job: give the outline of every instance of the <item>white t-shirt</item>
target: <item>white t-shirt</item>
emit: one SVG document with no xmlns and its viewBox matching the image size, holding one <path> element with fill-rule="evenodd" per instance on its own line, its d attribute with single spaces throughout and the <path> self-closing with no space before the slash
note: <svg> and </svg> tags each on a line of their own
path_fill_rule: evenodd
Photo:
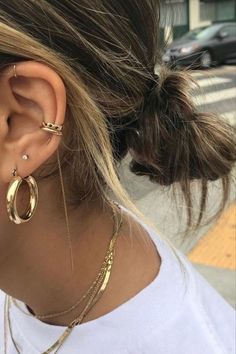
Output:
<svg viewBox="0 0 236 354">
<path fill-rule="evenodd" d="M 181 264 L 166 243 L 151 229 L 142 223 L 149 233 L 155 244 L 162 260 L 161 267 L 158 275 L 152 282 L 133 297 L 110 312 L 94 320 L 89 321 L 76 326 L 68 338 L 57 353 L 64 354 L 235 354 L 235 311 L 226 302 L 193 267 L 183 254 L 179 253 Z M 23 313 L 13 304 L 10 313 L 14 338 L 22 354 L 40 354 L 50 347 L 59 337 L 65 329 L 65 327 L 46 324 Z M 4 302 L 5 294 L 0 291 L 0 353 L 4 354 L 4 337 L 3 333 L 4 323 Z M 12 344 L 8 333 L 8 346 L 7 354 L 18 354 Z M 18 302 L 24 311 L 29 312 L 23 302 Z"/>
</svg>

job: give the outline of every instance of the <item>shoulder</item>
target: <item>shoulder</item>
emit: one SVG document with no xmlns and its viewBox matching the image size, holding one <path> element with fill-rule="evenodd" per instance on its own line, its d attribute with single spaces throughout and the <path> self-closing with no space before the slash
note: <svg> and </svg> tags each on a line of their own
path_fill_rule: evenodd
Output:
<svg viewBox="0 0 236 354">
<path fill-rule="evenodd" d="M 158 345 L 158 352 L 161 354 L 173 353 L 184 354 L 188 353 L 195 354 L 203 353 L 212 354 L 218 353 L 223 354 L 234 354 L 236 350 L 235 343 L 235 311 L 225 300 L 207 281 L 194 267 L 187 258 L 187 257 L 177 250 L 172 251 L 169 245 L 159 238 L 154 231 L 150 231 L 153 232 L 152 237 L 156 237 L 156 244 L 159 248 L 159 252 L 161 256 L 163 269 L 160 269 L 159 280 L 157 279 L 154 297 L 158 304 L 150 300 L 149 318 L 152 323 L 149 327 L 151 330 L 144 341 L 146 348 L 150 346 L 147 353 L 154 354 Z M 163 337 L 169 339 L 160 344 Z"/>
<path fill-rule="evenodd" d="M 157 341 L 161 347 L 161 343 L 158 339 L 165 337 L 169 340 L 163 341 L 163 348 L 158 347 L 158 353 L 176 353 L 176 346 L 182 344 L 182 348 L 178 350 L 178 354 L 185 354 L 188 352 L 192 354 L 207 353 L 207 354 L 220 353 L 231 354 L 235 353 L 234 333 L 235 327 L 235 311 L 223 298 L 200 274 L 189 261 L 186 256 L 172 246 L 165 240 L 159 237 L 156 231 L 142 222 L 138 221 L 145 229 L 149 237 L 153 240 L 161 260 L 160 268 L 158 274 L 152 283 L 146 289 L 143 293 L 145 302 L 142 305 L 142 311 L 148 313 L 148 331 L 145 332 L 146 327 L 142 329 L 146 336 L 144 342 L 147 349 L 150 345 L 150 350 L 144 352 L 154 353 L 152 346 L 157 350 Z"/>
<path fill-rule="evenodd" d="M 192 276 L 194 280 L 194 293 L 192 305 L 194 311 L 199 318 L 203 321 L 205 326 L 208 330 L 209 335 L 215 340 L 218 345 L 225 349 L 225 353 L 235 353 L 236 349 L 235 345 L 235 319 L 236 315 L 235 311 L 226 301 L 208 282 L 197 270 L 193 269 L 193 267 L 191 264 L 191 270 Z"/>
<path fill-rule="evenodd" d="M 5 292 L 3 292 L 0 288 L 0 306 L 1 314 L 3 312 L 4 308 L 5 300 L 5 296 L 6 296 Z"/>
<path fill-rule="evenodd" d="M 196 347 L 196 353 L 215 353 L 234 354 L 236 349 L 235 346 L 235 311 L 226 301 L 193 266 L 186 256 L 176 249 L 176 254 L 180 262 L 180 266 L 182 269 L 182 275 L 183 283 L 185 283 L 185 292 L 181 309 L 177 315 L 175 326 L 182 328 L 183 341 L 187 344 L 192 342 Z M 190 353 L 195 354 L 195 350 Z"/>
</svg>

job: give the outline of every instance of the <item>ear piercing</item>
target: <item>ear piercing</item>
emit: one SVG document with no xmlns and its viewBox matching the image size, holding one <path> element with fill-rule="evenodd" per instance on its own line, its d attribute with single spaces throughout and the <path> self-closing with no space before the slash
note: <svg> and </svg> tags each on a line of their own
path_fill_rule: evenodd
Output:
<svg viewBox="0 0 236 354">
<path fill-rule="evenodd" d="M 17 176 L 17 169 L 15 167 L 12 171 L 12 174 L 14 177 Z"/>
<path fill-rule="evenodd" d="M 7 210 L 10 220 L 16 224 L 20 224 L 29 221 L 33 216 L 37 206 L 38 202 L 38 189 L 37 184 L 35 180 L 32 176 L 28 176 L 24 178 L 19 177 L 17 171 L 17 166 L 11 172 L 14 177 L 10 183 L 8 188 L 6 202 L 7 200 Z M 30 196 L 29 206 L 27 211 L 23 216 L 19 216 L 17 209 L 17 194 L 20 187 L 23 181 L 27 182 L 29 188 Z M 40 128 L 45 131 L 52 134 L 58 135 L 62 135 L 62 131 L 63 125 L 61 125 L 49 122 L 44 122 Z M 16 79 L 18 76 L 16 70 L 16 64 L 13 64 L 13 74 Z M 24 154 L 20 156 L 24 160 L 28 160 L 30 155 Z M 65 206 L 66 218 L 67 220 L 67 214 L 66 203 Z M 67 221 L 67 227 L 69 231 L 68 219 Z M 58 156 L 58 160 L 60 163 L 59 154 Z M 68 236 L 70 234 L 68 230 Z M 58 155 L 58 149 L 57 152 Z"/>
<path fill-rule="evenodd" d="M 59 125 L 54 123 L 48 122 L 43 122 L 41 127 L 40 128 L 45 131 L 46 131 L 55 135 L 60 135 L 58 136 L 62 135 L 62 133 L 63 125 Z"/>
<path fill-rule="evenodd" d="M 63 125 L 56 124 L 51 122 L 45 122 L 43 121 L 41 126 L 39 127 L 43 130 L 52 134 L 60 136 L 62 135 Z M 13 67 L 14 77 L 17 78 L 18 76 L 16 70 L 16 64 L 14 64 Z M 28 154 L 24 154 L 20 157 L 24 160 L 28 160 L 29 159 L 29 155 Z M 13 176 L 15 176 L 17 175 L 17 171 L 15 168 L 12 172 Z"/>
<path fill-rule="evenodd" d="M 14 77 L 17 78 L 18 76 L 16 71 L 16 67 L 15 63 L 13 67 L 14 73 Z"/>
<path fill-rule="evenodd" d="M 15 167 L 12 171 L 12 174 L 15 178 L 17 175 L 17 170 Z M 24 160 L 28 160 L 29 159 L 29 155 L 25 154 L 23 155 L 22 156 L 23 161 Z"/>
</svg>

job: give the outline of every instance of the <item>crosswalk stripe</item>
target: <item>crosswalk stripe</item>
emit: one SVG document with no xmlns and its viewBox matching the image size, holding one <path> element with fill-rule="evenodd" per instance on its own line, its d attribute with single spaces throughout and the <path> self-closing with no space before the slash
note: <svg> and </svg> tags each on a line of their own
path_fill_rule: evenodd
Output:
<svg viewBox="0 0 236 354">
<path fill-rule="evenodd" d="M 221 117 L 225 120 L 230 124 L 232 125 L 236 125 L 236 110 L 234 111 L 228 112 L 221 114 Z"/>
<path fill-rule="evenodd" d="M 232 105 L 230 104 L 232 111 L 227 112 L 220 114 L 221 118 L 228 122 L 228 123 L 236 127 L 236 106 L 234 102 L 236 102 L 236 88 L 231 78 L 217 76 L 221 71 L 227 73 L 233 69 L 227 67 L 222 67 L 213 73 L 211 72 L 205 73 L 207 72 L 193 71 L 191 74 L 196 81 L 199 87 L 205 89 L 209 88 L 211 92 L 201 93 L 195 87 L 193 93 L 193 98 L 197 106 L 204 105 L 215 103 L 224 104 L 224 100 L 232 100 Z M 228 84 L 231 82 L 234 87 L 228 88 L 224 88 L 224 84 Z M 223 85 L 220 87 L 213 89 L 217 85 Z"/>
<path fill-rule="evenodd" d="M 210 70 L 204 71 L 193 71 L 192 69 L 191 74 L 192 76 L 198 78 L 202 78 L 207 76 L 216 75 L 222 74 L 235 73 L 236 66 L 230 66 L 224 65 L 226 66 L 221 66 L 215 69 L 213 70 L 215 71 Z"/>
<path fill-rule="evenodd" d="M 201 80 L 198 81 L 198 85 L 202 88 L 203 87 L 207 87 L 219 84 L 223 84 L 227 83 L 232 82 L 232 80 L 227 78 L 215 77 L 211 77 L 213 78 L 209 78 Z"/>
<path fill-rule="evenodd" d="M 194 97 L 193 98 L 197 105 L 204 105 L 213 103 L 226 100 L 227 99 L 235 99 L 236 97 L 236 87 L 231 88 L 218 91 L 210 92 L 211 93 L 197 95 Z"/>
<path fill-rule="evenodd" d="M 191 75 L 196 78 L 199 78 L 203 77 L 203 73 L 199 72 L 191 72 Z"/>
<path fill-rule="evenodd" d="M 223 117 L 227 119 L 235 119 L 236 122 L 236 109 L 235 111 L 227 112 L 222 114 Z"/>
</svg>

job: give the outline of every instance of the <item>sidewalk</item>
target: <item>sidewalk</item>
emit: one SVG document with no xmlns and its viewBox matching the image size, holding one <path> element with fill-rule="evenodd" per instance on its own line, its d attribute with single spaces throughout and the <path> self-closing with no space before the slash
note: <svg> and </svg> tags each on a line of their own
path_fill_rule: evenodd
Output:
<svg viewBox="0 0 236 354">
<path fill-rule="evenodd" d="M 234 203 L 229 206 L 215 225 L 209 230 L 205 236 L 203 236 L 188 254 L 188 257 L 198 270 L 224 297 L 235 309 L 236 307 L 236 279 L 235 275 L 236 265 L 236 203 Z"/>
<path fill-rule="evenodd" d="M 122 183 L 125 187 L 131 198 L 140 211 L 150 220 L 159 232 L 159 236 L 168 237 L 174 245 L 189 257 L 198 270 L 222 295 L 232 306 L 236 308 L 236 267 L 235 263 L 236 235 L 236 187 L 233 183 L 231 191 L 229 203 L 230 207 L 226 209 L 219 220 L 213 224 L 200 227 L 197 231 L 185 238 L 184 233 L 186 217 L 186 206 L 181 200 L 176 203 L 173 200 L 172 195 L 168 190 L 150 182 L 146 177 L 137 177 L 128 170 L 129 158 L 126 158 L 121 167 L 120 174 Z M 219 192 L 220 184 L 218 182 L 212 183 L 209 193 L 207 209 L 205 214 L 211 216 L 219 204 Z M 194 204 L 195 211 L 199 209 L 198 205 Z M 236 180 L 236 169 L 233 176 Z M 177 211 L 180 211 L 180 216 Z"/>
</svg>

